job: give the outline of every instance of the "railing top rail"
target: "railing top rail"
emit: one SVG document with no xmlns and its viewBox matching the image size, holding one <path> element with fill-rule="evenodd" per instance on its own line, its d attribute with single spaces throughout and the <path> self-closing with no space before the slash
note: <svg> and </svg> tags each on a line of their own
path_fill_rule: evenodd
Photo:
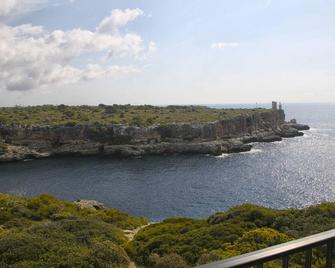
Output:
<svg viewBox="0 0 335 268">
<path fill-rule="evenodd" d="M 335 229 L 320 233 L 303 238 L 281 244 L 260 250 L 230 258 L 226 260 L 222 261 L 215 262 L 210 264 L 198 266 L 198 268 L 232 268 L 237 267 L 250 266 L 255 264 L 259 264 L 260 262 L 265 261 L 263 262 L 274 260 L 281 257 L 298 252 L 304 249 L 319 245 L 325 244 L 329 240 L 335 239 Z"/>
</svg>

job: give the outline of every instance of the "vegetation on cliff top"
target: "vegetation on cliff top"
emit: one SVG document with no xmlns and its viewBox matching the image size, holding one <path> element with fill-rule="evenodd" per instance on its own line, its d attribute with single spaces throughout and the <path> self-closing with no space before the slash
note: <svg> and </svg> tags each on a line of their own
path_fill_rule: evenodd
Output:
<svg viewBox="0 0 335 268">
<path fill-rule="evenodd" d="M 215 214 L 206 219 L 171 218 L 159 223 L 151 225 L 141 230 L 131 242 L 127 239 L 122 229 L 135 229 L 148 223 L 144 218 L 135 218 L 114 209 L 81 209 L 77 205 L 59 200 L 47 195 L 43 195 L 32 198 L 24 198 L 0 194 L 0 267 L 128 267 L 131 259 L 136 261 L 139 267 L 164 268 L 185 268 L 226 258 L 259 249 L 330 229 L 335 228 L 335 203 L 326 203 L 302 209 L 275 210 L 248 204 L 242 205 L 232 208 L 225 212 Z M 313 267 L 324 267 L 325 259 L 325 249 L 313 250 Z M 303 255 L 295 255 L 290 258 L 290 267 L 302 267 L 304 259 Z M 265 267 L 281 267 L 280 262 L 273 262 Z"/>
<path fill-rule="evenodd" d="M 56 106 L 50 105 L 37 106 L 0 108 L 0 123 L 5 124 L 36 125 L 47 125 L 56 126 L 60 125 L 71 126 L 81 124 L 121 124 L 147 126 L 157 124 L 182 123 L 198 123 L 211 122 L 220 119 L 226 119 L 235 117 L 241 115 L 248 115 L 267 110 L 262 108 L 252 109 L 216 109 L 203 106 L 170 106 L 162 107 L 147 105 L 134 106 L 132 105 L 101 105 L 97 106 L 72 106 L 60 105 Z"/>
</svg>

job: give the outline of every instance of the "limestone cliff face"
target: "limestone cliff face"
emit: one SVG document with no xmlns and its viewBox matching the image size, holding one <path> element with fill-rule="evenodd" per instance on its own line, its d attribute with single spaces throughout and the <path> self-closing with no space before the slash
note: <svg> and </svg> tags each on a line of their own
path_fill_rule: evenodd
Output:
<svg viewBox="0 0 335 268">
<path fill-rule="evenodd" d="M 284 111 L 280 110 L 264 112 L 249 116 L 240 116 L 232 119 L 224 120 L 201 124 L 171 124 L 163 126 L 139 127 L 134 126 L 112 125 L 90 125 L 67 127 L 60 127 L 38 126 L 31 127 L 15 126 L 0 126 L 0 137 L 9 143 L 24 146 L 35 147 L 41 149 L 48 149 L 61 146 L 67 143 L 80 142 L 91 142 L 111 145 L 132 144 L 143 144 L 161 142 L 194 141 L 208 141 L 238 137 L 242 135 L 252 134 L 256 132 L 273 131 L 278 130 L 285 120 L 285 116 Z"/>
<path fill-rule="evenodd" d="M 231 119 L 199 124 L 173 124 L 144 127 L 117 125 L 90 125 L 66 127 L 33 126 L 29 127 L 21 126 L 0 126 L 0 140 L 15 147 L 33 151 L 39 156 L 67 154 L 94 155 L 137 156 L 149 154 L 180 153 L 198 153 L 221 154 L 225 152 L 230 152 L 250 150 L 251 146 L 244 144 L 253 141 L 267 141 L 278 140 L 283 133 L 283 126 L 285 122 L 285 115 L 283 110 L 270 110 L 265 112 L 261 112 L 248 116 L 241 116 Z M 298 131 L 290 126 L 285 133 L 289 132 L 295 137 Z"/>
<path fill-rule="evenodd" d="M 204 124 L 174 124 L 166 126 L 158 127 L 157 130 L 162 139 L 179 139 L 189 141 L 200 139 L 201 140 L 212 140 L 234 138 L 249 134 L 251 134 L 262 131 L 273 131 L 278 130 L 285 121 L 285 114 L 283 110 L 277 110 L 273 111 L 269 111 L 255 114 L 251 116 L 239 116 L 235 118 L 226 120 L 221 120 Z"/>
</svg>

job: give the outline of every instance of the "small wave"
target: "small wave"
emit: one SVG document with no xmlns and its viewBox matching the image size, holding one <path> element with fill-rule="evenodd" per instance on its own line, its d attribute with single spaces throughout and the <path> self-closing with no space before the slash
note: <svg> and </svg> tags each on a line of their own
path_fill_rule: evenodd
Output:
<svg viewBox="0 0 335 268">
<path fill-rule="evenodd" d="M 284 141 L 284 139 L 280 141 L 276 141 L 270 143 L 274 144 L 283 143 Z"/>
<path fill-rule="evenodd" d="M 303 131 L 304 133 L 313 132 L 319 132 L 328 131 L 326 132 L 330 131 L 334 131 L 335 129 L 333 128 L 310 128 L 309 130 Z"/>
<path fill-rule="evenodd" d="M 333 128 L 321 128 L 316 130 L 325 131 L 334 131 L 335 129 Z"/>
<path fill-rule="evenodd" d="M 320 133 L 319 136 L 323 137 L 327 137 L 328 139 L 328 137 L 332 137 L 332 135 L 324 133 Z"/>
<path fill-rule="evenodd" d="M 227 154 L 225 153 L 221 155 L 217 156 L 214 157 L 218 158 L 226 158 L 232 155 L 237 154 L 255 154 L 263 152 L 263 150 L 259 149 L 253 149 L 255 148 L 251 149 L 250 151 L 242 152 Z"/>
<path fill-rule="evenodd" d="M 250 151 L 244 152 L 240 152 L 243 154 L 255 154 L 263 152 L 263 150 L 259 149 L 253 149 L 255 148 L 251 149 Z"/>
<path fill-rule="evenodd" d="M 229 157 L 229 154 L 221 154 L 223 155 L 215 156 L 217 158 L 224 158 Z"/>
</svg>

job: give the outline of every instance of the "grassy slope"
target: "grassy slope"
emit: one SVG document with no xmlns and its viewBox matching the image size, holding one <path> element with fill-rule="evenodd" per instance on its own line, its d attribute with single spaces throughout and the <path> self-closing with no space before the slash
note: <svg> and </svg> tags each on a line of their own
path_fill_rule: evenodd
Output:
<svg viewBox="0 0 335 268">
<path fill-rule="evenodd" d="M 196 123 L 211 122 L 220 119 L 232 118 L 244 114 L 252 114 L 261 111 L 265 111 L 265 109 L 213 109 L 203 106 L 172 106 L 162 107 L 146 105 L 139 106 L 123 105 L 118 105 L 108 106 L 104 105 L 94 106 L 69 106 L 61 105 L 57 106 L 47 105 L 42 106 L 0 108 L 0 123 L 7 124 L 38 125 L 65 125 L 88 124 L 108 124 L 112 123 L 116 124 L 141 125 L 146 126 L 156 124 L 181 123 Z"/>
<path fill-rule="evenodd" d="M 140 264 L 151 267 L 156 267 L 157 263 L 165 262 L 171 264 L 171 267 L 186 267 L 210 262 L 245 253 L 316 233 L 335 228 L 335 203 L 325 203 L 304 209 L 276 210 L 246 204 L 232 208 L 225 212 L 213 215 L 206 220 L 184 219 L 168 219 L 158 224 L 153 225 L 142 230 L 128 246 L 128 252 Z M 314 251 L 314 267 L 324 267 L 324 251 Z M 304 257 L 298 255 L 291 257 L 292 267 L 302 267 Z M 177 254 L 182 259 L 175 263 L 176 257 L 172 258 L 171 254 Z M 281 265 L 275 262 L 266 267 L 281 267 Z"/>
<path fill-rule="evenodd" d="M 145 218 L 136 218 L 120 212 L 115 209 L 105 209 L 97 211 L 92 209 L 79 209 L 76 205 L 56 199 L 47 195 L 43 195 L 30 199 L 0 194 L 0 267 L 124 267 L 128 267 L 129 258 L 124 249 L 124 245 L 128 242 L 121 229 L 132 229 L 147 223 Z"/>
<path fill-rule="evenodd" d="M 144 267 L 161 268 L 184 268 L 221 259 L 248 252 L 330 229 L 335 228 L 335 203 L 326 203 L 303 209 L 275 210 L 247 204 L 232 208 L 225 212 L 215 214 L 206 219 L 171 218 L 160 223 L 151 225 L 140 231 L 130 243 L 121 229 L 134 229 L 147 223 L 146 219 L 133 217 L 113 209 L 94 210 L 90 209 L 79 209 L 76 205 L 56 199 L 47 195 L 43 195 L 28 199 L 9 195 L 0 194 L 0 267 L 128 267 L 131 258 Z M 313 267 L 323 267 L 325 260 L 325 250 L 318 250 L 313 252 Z M 301 267 L 303 263 L 303 256 L 296 255 L 290 258 L 291 267 Z M 279 262 L 274 262 L 266 267 L 281 267 Z"/>
</svg>

